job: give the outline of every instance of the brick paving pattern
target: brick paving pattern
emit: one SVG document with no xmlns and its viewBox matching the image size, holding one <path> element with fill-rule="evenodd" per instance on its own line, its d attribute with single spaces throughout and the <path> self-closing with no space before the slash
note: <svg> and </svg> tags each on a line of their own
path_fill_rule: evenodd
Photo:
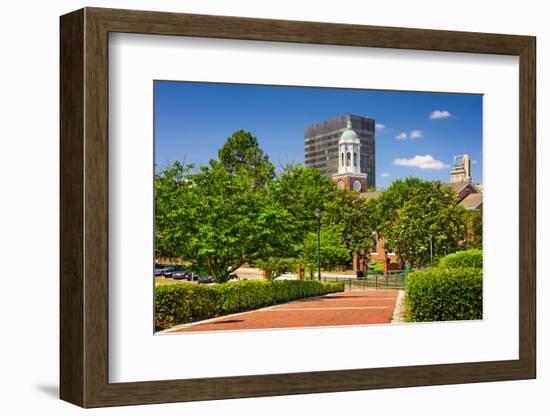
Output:
<svg viewBox="0 0 550 416">
<path fill-rule="evenodd" d="M 371 290 L 367 291 L 354 291 L 338 293 L 316 298 L 305 299 L 261 309 L 212 319 L 202 323 L 197 323 L 169 330 L 169 332 L 190 332 L 203 331 L 281 328 L 331 326 L 390 323 L 398 294 L 397 290 Z"/>
</svg>

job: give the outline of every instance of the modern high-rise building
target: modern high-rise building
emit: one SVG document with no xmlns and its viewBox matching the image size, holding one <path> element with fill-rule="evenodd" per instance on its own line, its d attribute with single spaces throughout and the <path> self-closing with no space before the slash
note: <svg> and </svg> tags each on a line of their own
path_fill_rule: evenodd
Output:
<svg viewBox="0 0 550 416">
<path fill-rule="evenodd" d="M 468 154 L 454 156 L 452 168 L 450 173 L 451 179 L 451 183 L 468 182 L 472 182 L 471 171 L 471 163 L 470 158 Z"/>
<path fill-rule="evenodd" d="M 348 123 L 359 138 L 360 144 L 359 164 L 360 172 L 367 175 L 367 188 L 376 187 L 375 176 L 375 120 L 367 117 L 347 114 L 306 127 L 304 133 L 305 166 L 308 167 L 318 168 L 324 176 L 330 177 L 338 173 L 339 159 L 338 144 L 343 132 L 349 129 Z"/>
</svg>

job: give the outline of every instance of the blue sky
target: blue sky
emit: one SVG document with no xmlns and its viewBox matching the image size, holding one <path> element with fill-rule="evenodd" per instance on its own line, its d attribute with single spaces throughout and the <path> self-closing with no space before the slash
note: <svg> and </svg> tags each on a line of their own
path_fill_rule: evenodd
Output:
<svg viewBox="0 0 550 416">
<path fill-rule="evenodd" d="M 217 151 L 234 131 L 241 129 L 251 132 L 276 166 L 304 161 L 304 127 L 343 114 L 356 114 L 374 118 L 377 124 L 376 139 L 376 187 L 387 187 L 395 179 L 410 176 L 431 180 L 438 179 L 448 183 L 450 166 L 454 155 L 469 153 L 472 159 L 472 174 L 474 182 L 482 182 L 482 95 L 318 88 L 243 85 L 238 84 L 155 81 L 154 95 L 155 105 L 155 162 L 159 169 L 177 160 L 199 165 L 217 157 Z"/>
</svg>

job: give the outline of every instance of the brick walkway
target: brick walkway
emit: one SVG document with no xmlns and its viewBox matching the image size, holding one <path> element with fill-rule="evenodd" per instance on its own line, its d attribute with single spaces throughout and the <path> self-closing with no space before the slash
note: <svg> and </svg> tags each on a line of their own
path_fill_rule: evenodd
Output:
<svg viewBox="0 0 550 416">
<path fill-rule="evenodd" d="M 370 290 L 368 291 L 354 291 L 338 293 L 316 298 L 305 299 L 275 306 L 216 318 L 171 329 L 164 332 L 184 332 L 230 330 L 306 327 L 351 325 L 390 323 L 398 294 L 398 290 Z"/>
</svg>

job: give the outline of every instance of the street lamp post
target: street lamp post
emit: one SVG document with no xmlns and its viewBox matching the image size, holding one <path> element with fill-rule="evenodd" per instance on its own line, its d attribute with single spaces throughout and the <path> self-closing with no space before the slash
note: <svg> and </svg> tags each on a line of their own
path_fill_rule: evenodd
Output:
<svg viewBox="0 0 550 416">
<path fill-rule="evenodd" d="M 321 281 L 320 257 L 320 224 L 321 212 L 319 208 L 315 208 L 315 216 L 317 220 L 317 262 L 318 280 Z"/>
</svg>

